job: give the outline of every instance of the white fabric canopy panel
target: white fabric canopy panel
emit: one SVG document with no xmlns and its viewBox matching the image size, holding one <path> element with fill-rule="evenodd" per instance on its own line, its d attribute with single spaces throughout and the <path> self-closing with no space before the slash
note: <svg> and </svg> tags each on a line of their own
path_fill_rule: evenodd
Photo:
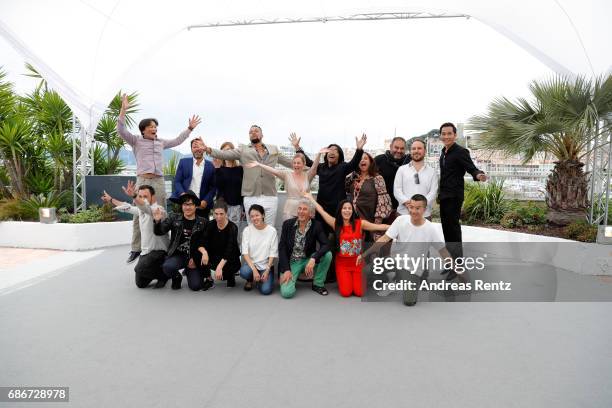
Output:
<svg viewBox="0 0 612 408">
<path fill-rule="evenodd" d="M 612 15 L 612 2 L 601 0 L 544 0 L 536 1 L 514 0 L 499 0 L 495 2 L 476 0 L 453 1 L 449 0 L 413 1 L 408 0 L 294 1 L 262 0 L 256 2 L 244 0 L 208 1 L 157 1 L 118 0 L 113 2 L 88 0 L 12 0 L 0 4 L 0 34 L 29 62 L 34 66 L 71 107 L 85 128 L 91 133 L 115 92 L 130 85 L 122 82 L 126 72 L 144 56 L 150 56 L 164 43 L 179 33 L 197 26 L 207 26 L 199 29 L 215 30 L 214 25 L 226 25 L 312 21 L 336 21 L 358 15 L 381 13 L 387 16 L 421 12 L 420 17 L 437 16 L 466 16 L 488 25 L 526 50 L 552 69 L 560 74 L 593 76 L 610 72 L 612 65 L 612 26 L 608 21 Z M 153 64 L 146 69 L 156 69 Z"/>
</svg>

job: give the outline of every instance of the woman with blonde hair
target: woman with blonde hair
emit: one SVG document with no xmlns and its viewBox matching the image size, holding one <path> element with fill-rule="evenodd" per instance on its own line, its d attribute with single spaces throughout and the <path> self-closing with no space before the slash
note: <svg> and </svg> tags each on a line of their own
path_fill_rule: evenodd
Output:
<svg viewBox="0 0 612 408">
<path fill-rule="evenodd" d="M 286 202 L 283 211 L 283 221 L 297 216 L 297 209 L 299 202 L 303 197 L 303 194 L 310 191 L 310 185 L 317 172 L 317 168 L 319 164 L 320 155 L 328 152 L 328 148 L 322 148 L 316 155 L 313 161 L 313 165 L 306 171 L 306 160 L 304 154 L 297 152 L 293 158 L 293 171 L 279 170 L 266 165 L 260 162 L 252 162 L 244 166 L 251 168 L 258 166 L 282 180 L 285 186 L 285 190 L 287 194 Z"/>
</svg>

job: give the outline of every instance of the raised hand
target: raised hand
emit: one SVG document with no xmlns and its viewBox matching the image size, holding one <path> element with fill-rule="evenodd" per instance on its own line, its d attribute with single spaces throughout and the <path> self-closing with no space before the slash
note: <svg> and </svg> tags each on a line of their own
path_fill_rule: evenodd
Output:
<svg viewBox="0 0 612 408">
<path fill-rule="evenodd" d="M 162 212 L 161 207 L 156 207 L 152 212 L 153 217 L 154 221 L 158 222 L 162 220 L 163 216 Z"/>
<path fill-rule="evenodd" d="M 110 203 L 112 201 L 112 197 L 105 191 L 103 191 L 103 194 L 101 198 L 103 202 L 108 203 Z"/>
<path fill-rule="evenodd" d="M 355 138 L 356 142 L 356 148 L 359 149 L 363 149 L 363 148 L 367 141 L 367 137 L 365 133 L 364 132 L 360 138 L 357 137 Z"/>
<path fill-rule="evenodd" d="M 320 154 L 325 154 L 329 153 L 330 149 L 326 147 L 319 150 L 321 151 L 317 152 Z"/>
<path fill-rule="evenodd" d="M 316 201 L 313 196 L 310 192 L 303 192 L 302 196 L 314 202 Z"/>
<path fill-rule="evenodd" d="M 124 114 L 126 113 L 130 106 L 130 103 L 127 94 L 123 94 L 121 97 L 121 108 L 120 112 Z"/>
<path fill-rule="evenodd" d="M 296 151 L 300 149 L 300 144 L 301 138 L 297 137 L 296 133 L 295 132 L 291 132 L 289 137 L 288 139 Z"/>
<path fill-rule="evenodd" d="M 133 181 L 129 180 L 126 186 L 122 186 L 122 189 L 125 194 L 131 198 L 134 197 L 136 189 L 135 187 L 135 183 Z"/>
<path fill-rule="evenodd" d="M 201 122 L 201 118 L 197 115 L 193 115 L 189 120 L 189 126 L 188 124 L 189 129 L 193 131 Z"/>
</svg>

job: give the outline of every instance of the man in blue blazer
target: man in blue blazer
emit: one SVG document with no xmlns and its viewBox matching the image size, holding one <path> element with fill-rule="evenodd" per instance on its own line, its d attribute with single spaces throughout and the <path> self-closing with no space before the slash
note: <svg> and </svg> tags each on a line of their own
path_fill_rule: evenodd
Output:
<svg viewBox="0 0 612 408">
<path fill-rule="evenodd" d="M 170 199 L 172 202 L 177 202 L 182 194 L 190 190 L 198 194 L 201 201 L 200 205 L 197 209 L 198 215 L 208 219 L 210 209 L 213 205 L 213 199 L 216 193 L 216 188 L 214 184 L 214 175 L 215 169 L 212 162 L 204 159 L 204 146 L 201 138 L 196 138 L 191 141 L 192 158 L 184 158 L 179 161 L 174 180 L 174 191 Z"/>
</svg>

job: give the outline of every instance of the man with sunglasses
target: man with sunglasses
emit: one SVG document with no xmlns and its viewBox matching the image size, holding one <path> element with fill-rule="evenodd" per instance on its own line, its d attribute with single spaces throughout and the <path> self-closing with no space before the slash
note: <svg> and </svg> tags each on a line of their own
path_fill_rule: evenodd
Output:
<svg viewBox="0 0 612 408">
<path fill-rule="evenodd" d="M 424 217 L 431 221 L 432 204 L 436 198 L 438 189 L 438 177 L 436 171 L 425 162 L 426 150 L 426 145 L 424 141 L 420 139 L 416 139 L 412 142 L 410 150 L 411 160 L 408 164 L 400 166 L 396 174 L 393 187 L 393 193 L 399 204 L 397 210 L 400 215 L 409 215 L 408 207 L 411 199 L 414 195 L 419 194 L 425 196 L 427 200 L 427 204 Z"/>
</svg>

